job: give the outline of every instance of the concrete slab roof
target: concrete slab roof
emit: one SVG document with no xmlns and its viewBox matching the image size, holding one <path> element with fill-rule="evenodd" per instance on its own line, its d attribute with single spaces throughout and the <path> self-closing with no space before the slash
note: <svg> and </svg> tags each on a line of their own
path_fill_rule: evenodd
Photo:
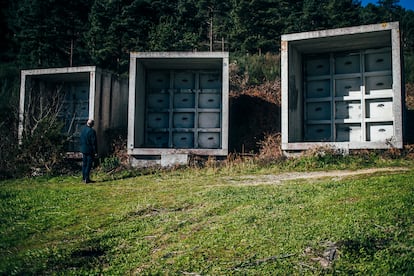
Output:
<svg viewBox="0 0 414 276">
<path fill-rule="evenodd" d="M 282 44 L 288 42 L 291 47 L 294 47 L 302 53 L 307 54 L 322 52 L 331 52 L 349 50 L 349 51 L 367 48 L 380 48 L 389 46 L 391 43 L 391 29 L 399 29 L 399 22 L 392 22 L 390 23 L 386 23 L 344 28 L 298 33 L 282 35 Z"/>
<path fill-rule="evenodd" d="M 229 52 L 131 52 L 130 57 L 135 59 L 147 69 L 192 69 L 196 68 L 201 69 L 214 69 L 221 68 L 223 64 L 223 58 L 229 58 Z"/>
<path fill-rule="evenodd" d="M 90 72 L 96 72 L 97 68 L 94 66 L 84 66 L 80 67 L 69 67 L 55 68 L 37 69 L 21 70 L 22 75 L 44 80 L 55 82 L 62 81 L 90 81 Z"/>
</svg>

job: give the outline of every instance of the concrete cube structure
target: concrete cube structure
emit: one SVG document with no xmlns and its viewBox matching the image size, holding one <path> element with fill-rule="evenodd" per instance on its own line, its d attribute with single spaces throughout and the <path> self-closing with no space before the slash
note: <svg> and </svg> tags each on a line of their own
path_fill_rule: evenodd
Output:
<svg viewBox="0 0 414 276">
<path fill-rule="evenodd" d="M 224 156 L 228 154 L 228 105 L 229 85 L 228 68 L 229 54 L 224 52 L 132 52 L 130 56 L 128 135 L 128 153 L 131 157 L 131 163 L 140 167 L 139 160 L 154 160 L 155 164 L 169 163 L 160 159 L 186 162 L 186 157 L 175 158 L 174 155 L 201 155 Z"/>
<path fill-rule="evenodd" d="M 42 109 L 32 107 L 36 105 L 43 105 L 43 109 L 50 109 L 64 124 L 63 131 L 68 137 L 69 142 L 66 146 L 66 150 L 71 156 L 79 157 L 80 146 L 79 142 L 80 130 L 85 125 L 88 118 L 94 118 L 98 139 L 98 153 L 102 156 L 109 152 L 111 145 L 109 131 L 127 132 L 128 86 L 127 80 L 120 80 L 110 73 L 93 66 L 85 66 L 83 67 L 71 67 L 25 70 L 21 71 L 20 103 L 19 116 L 19 141 L 23 137 L 26 126 L 30 124 L 30 112 L 36 116 L 42 116 Z"/>
<path fill-rule="evenodd" d="M 282 89 L 282 148 L 285 152 L 303 150 L 318 146 L 330 145 L 340 149 L 383 149 L 391 147 L 401 148 L 403 144 L 402 133 L 402 100 L 403 90 L 399 22 L 387 23 L 283 35 L 281 39 Z"/>
</svg>

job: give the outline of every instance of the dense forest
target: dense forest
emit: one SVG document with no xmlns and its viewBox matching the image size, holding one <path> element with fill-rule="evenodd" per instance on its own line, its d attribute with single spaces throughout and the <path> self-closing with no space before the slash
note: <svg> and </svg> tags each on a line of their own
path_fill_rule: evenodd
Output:
<svg viewBox="0 0 414 276">
<path fill-rule="evenodd" d="M 268 56 L 271 61 L 278 57 L 280 46 L 280 35 L 289 33 L 394 21 L 400 22 L 405 62 L 405 78 L 407 82 L 414 82 L 414 53 L 414 11 L 402 8 L 397 0 L 378 0 L 377 5 L 369 4 L 364 8 L 358 0 L 230 0 L 226 1 L 208 0 L 70 0 L 63 1 L 51 0 L 0 0 L 0 98 L 0 134 L 2 138 L 0 145 L 0 159 L 3 163 L 15 156 L 18 101 L 21 69 L 95 65 L 114 72 L 122 77 L 128 75 L 129 52 L 137 51 L 230 51 L 232 61 L 240 61 L 241 68 L 253 60 L 261 68 L 259 56 Z M 273 70 L 271 74 L 256 78 L 251 75 L 252 85 L 278 78 L 279 70 Z M 0 163 L 0 170 L 10 165 Z"/>
<path fill-rule="evenodd" d="M 392 21 L 400 21 L 405 51 L 411 54 L 414 50 L 414 11 L 406 10 L 400 6 L 398 0 L 379 0 L 377 5 L 370 4 L 363 8 L 360 1 L 352 0 L 232 0 L 228 1 L 206 0 L 70 0 L 66 1 L 48 0 L 1 0 L 1 59 L 2 67 L 13 66 L 19 68 L 41 68 L 67 66 L 95 65 L 123 74 L 128 71 L 128 57 L 130 51 L 147 51 L 196 50 L 200 51 L 225 50 L 235 54 L 279 52 L 280 34 Z"/>
</svg>

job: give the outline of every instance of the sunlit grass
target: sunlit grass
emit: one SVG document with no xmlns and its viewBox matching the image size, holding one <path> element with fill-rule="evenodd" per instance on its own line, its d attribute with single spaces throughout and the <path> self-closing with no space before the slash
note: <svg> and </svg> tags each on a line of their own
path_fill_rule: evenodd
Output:
<svg viewBox="0 0 414 276">
<path fill-rule="evenodd" d="M 5 181 L 0 183 L 0 274 L 110 274 L 179 274 L 188 273 L 216 275 L 311 274 L 411 274 L 414 269 L 414 173 L 409 162 L 399 161 L 388 165 L 405 166 L 408 170 L 342 178 L 302 179 L 266 184 L 244 182 L 238 186 L 238 181 L 249 174 L 258 177 L 289 170 L 279 166 L 260 166 L 249 162 L 231 166 L 154 171 L 136 176 L 115 180 L 102 173 L 95 173 L 94 178 L 101 181 L 91 185 L 82 184 L 78 176 L 46 177 Z M 332 260 L 327 260 L 323 253 L 329 248 L 336 254 Z M 338 169 L 342 164 L 330 167 Z"/>
</svg>

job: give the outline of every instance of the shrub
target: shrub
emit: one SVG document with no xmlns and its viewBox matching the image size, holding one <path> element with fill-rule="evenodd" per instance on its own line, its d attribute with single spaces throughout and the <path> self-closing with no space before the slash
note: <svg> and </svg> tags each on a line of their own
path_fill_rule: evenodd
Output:
<svg viewBox="0 0 414 276">
<path fill-rule="evenodd" d="M 407 83 L 405 86 L 406 93 L 405 102 L 405 107 L 409 110 L 414 110 L 414 83 Z"/>
<path fill-rule="evenodd" d="M 414 145 L 412 144 L 410 145 L 405 145 L 404 148 L 404 154 L 406 158 L 410 160 L 414 160 Z"/>
<path fill-rule="evenodd" d="M 110 157 L 104 158 L 100 165 L 102 170 L 105 172 L 111 172 L 115 170 L 120 167 L 121 163 L 118 157 L 114 156 L 112 156 Z"/>
<path fill-rule="evenodd" d="M 26 134 L 22 141 L 22 144 L 20 148 L 20 152 L 17 158 L 22 170 L 31 175 L 35 175 L 47 173 L 57 173 L 56 169 L 62 166 L 65 156 L 64 144 L 67 138 L 63 135 L 61 130 L 63 126 L 61 123 L 49 117 L 45 117 L 42 121 L 38 122 L 36 129 Z"/>
<path fill-rule="evenodd" d="M 119 165 L 126 167 L 130 166 L 129 165 L 129 156 L 127 152 L 127 140 L 126 135 L 122 133 L 118 130 L 119 131 L 115 131 L 116 135 L 112 135 L 112 140 L 111 138 L 112 143 L 111 154 L 119 160 Z"/>
<path fill-rule="evenodd" d="M 15 126 L 17 121 L 16 116 L 17 118 L 16 112 L 11 107 L 7 105 L 1 104 L 0 109 L 0 118 L 2 118 L 0 122 L 0 133 L 1 137 L 0 142 L 0 179 L 8 178 L 13 177 L 16 173 L 16 156 L 18 155 L 17 136 L 17 131 Z"/>
<path fill-rule="evenodd" d="M 284 156 L 283 152 L 281 148 L 281 137 L 280 133 L 270 133 L 266 134 L 263 140 L 258 143 L 260 147 L 258 158 L 262 161 L 268 161 L 283 160 Z"/>
<path fill-rule="evenodd" d="M 107 173 L 115 173 L 121 171 L 125 169 L 129 169 L 129 155 L 127 154 L 127 150 L 126 146 L 127 142 L 126 137 L 126 133 L 120 129 L 111 129 L 106 131 L 105 135 L 112 143 L 110 152 L 108 156 L 100 160 L 100 167 L 99 169 Z"/>
<path fill-rule="evenodd" d="M 4 63 L 0 65 L 0 122 L 0 180 L 16 176 L 18 164 L 16 158 L 18 154 L 17 135 L 18 114 L 19 92 L 19 70 L 11 64 Z"/>
<path fill-rule="evenodd" d="M 230 86 L 231 90 L 238 91 L 252 85 L 258 85 L 263 83 L 267 81 L 271 82 L 279 79 L 280 73 L 280 55 L 270 54 L 272 53 L 267 53 L 264 55 L 246 55 L 234 56 L 232 63 L 230 67 Z"/>
<path fill-rule="evenodd" d="M 318 169 L 325 168 L 329 166 L 334 166 L 345 164 L 344 160 L 348 155 L 344 152 L 334 147 L 330 146 L 316 146 L 301 153 L 301 155 L 295 158 L 290 159 L 287 166 L 293 168 L 297 168 L 301 170 Z"/>
<path fill-rule="evenodd" d="M 405 53 L 404 58 L 404 69 L 405 77 L 405 81 L 409 83 L 413 83 L 414 81 L 414 70 L 411 69 L 414 68 L 414 54 L 412 53 Z"/>
</svg>

